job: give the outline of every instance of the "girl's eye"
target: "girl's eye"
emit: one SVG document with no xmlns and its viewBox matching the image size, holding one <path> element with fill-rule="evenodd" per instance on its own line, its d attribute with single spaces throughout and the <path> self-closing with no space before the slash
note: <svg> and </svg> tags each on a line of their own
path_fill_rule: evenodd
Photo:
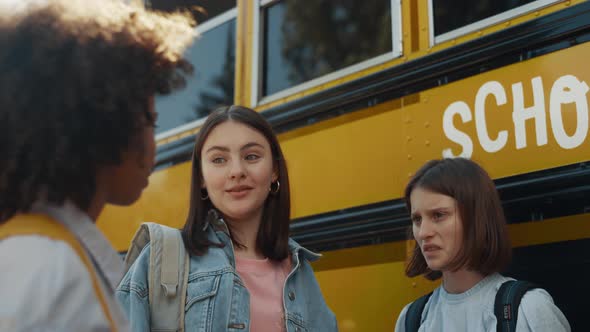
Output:
<svg viewBox="0 0 590 332">
<path fill-rule="evenodd" d="M 253 161 L 259 159 L 260 157 L 258 155 L 254 154 L 249 154 L 247 155 L 246 155 L 245 159 L 249 161 Z"/>
<path fill-rule="evenodd" d="M 226 161 L 225 160 L 225 159 L 221 157 L 216 157 L 218 158 L 215 158 L 211 161 L 215 164 L 220 164 Z"/>
<path fill-rule="evenodd" d="M 419 216 L 413 216 L 411 219 L 413 224 L 419 225 L 421 222 L 421 217 Z"/>
<path fill-rule="evenodd" d="M 435 212 L 433 216 L 435 218 L 433 219 L 438 221 L 444 218 L 446 214 L 442 212 Z"/>
</svg>

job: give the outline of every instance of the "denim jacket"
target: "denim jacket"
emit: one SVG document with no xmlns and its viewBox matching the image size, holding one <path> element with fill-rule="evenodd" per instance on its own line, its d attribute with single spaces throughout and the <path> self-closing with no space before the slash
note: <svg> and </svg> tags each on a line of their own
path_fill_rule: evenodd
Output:
<svg viewBox="0 0 590 332">
<path fill-rule="evenodd" d="M 220 217 L 213 220 L 207 228 L 209 240 L 224 244 L 223 248 L 210 247 L 204 256 L 191 256 L 185 307 L 185 331 L 197 332 L 222 331 L 230 331 L 241 332 L 250 331 L 249 293 L 236 271 L 233 247 L 226 224 Z M 289 245 L 292 262 L 292 269 L 287 278 L 283 292 L 283 300 L 287 332 L 330 332 L 338 330 L 335 316 L 326 304 L 309 262 L 318 259 L 319 255 L 304 248 L 289 238 Z M 148 300 L 148 274 L 150 250 L 148 243 L 121 282 L 115 294 L 127 313 L 133 331 L 150 331 L 150 310 Z"/>
</svg>

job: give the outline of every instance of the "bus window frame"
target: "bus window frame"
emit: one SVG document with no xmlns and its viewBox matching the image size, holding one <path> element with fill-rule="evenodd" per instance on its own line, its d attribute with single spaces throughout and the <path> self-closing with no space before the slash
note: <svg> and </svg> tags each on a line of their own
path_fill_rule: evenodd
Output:
<svg viewBox="0 0 590 332">
<path fill-rule="evenodd" d="M 206 21 L 201 25 L 197 25 L 195 30 L 199 36 L 233 19 L 237 19 L 238 8 L 235 7 L 217 16 Z M 156 141 L 163 140 L 169 138 L 187 131 L 195 129 L 201 126 L 205 122 L 206 116 L 201 118 L 197 119 L 167 130 L 156 135 Z M 236 29 L 235 36 L 237 36 L 237 30 L 238 28 L 236 23 Z M 198 36 L 194 43 L 197 44 L 199 38 Z"/>
<path fill-rule="evenodd" d="M 434 36 L 434 17 L 433 0 L 428 0 L 429 39 L 429 45 L 431 47 L 480 30 L 509 20 L 534 11 L 562 2 L 567 0 L 537 0 L 528 4 L 508 10 L 499 14 L 494 15 L 487 18 L 464 26 L 460 28 L 449 31 L 438 36 Z"/>
<path fill-rule="evenodd" d="M 357 63 L 329 73 L 272 94 L 261 97 L 263 70 L 260 48 L 263 42 L 262 33 L 261 11 L 265 8 L 283 0 L 257 0 L 252 2 L 253 21 L 252 64 L 252 69 L 251 104 L 252 108 L 273 102 L 298 93 L 311 89 L 371 67 L 385 63 L 394 59 L 399 58 L 403 55 L 402 22 L 402 7 L 401 0 L 390 0 L 392 37 L 392 46 L 391 50 L 383 54 Z"/>
</svg>

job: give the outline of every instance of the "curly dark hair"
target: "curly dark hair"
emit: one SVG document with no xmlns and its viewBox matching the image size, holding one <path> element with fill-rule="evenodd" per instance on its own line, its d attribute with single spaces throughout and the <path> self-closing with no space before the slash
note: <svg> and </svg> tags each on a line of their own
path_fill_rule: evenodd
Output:
<svg viewBox="0 0 590 332">
<path fill-rule="evenodd" d="M 149 111 L 149 104 L 154 93 L 166 94 L 185 85 L 185 75 L 192 73 L 192 67 L 181 55 L 194 38 L 194 23 L 188 15 L 180 13 L 168 14 L 153 12 L 139 6 L 125 4 L 121 1 L 48 0 L 17 13 L 0 14 L 0 222 L 5 221 L 16 213 L 29 211 L 32 204 L 40 199 L 57 204 L 70 200 L 84 211 L 88 208 L 96 190 L 96 173 L 101 166 L 120 164 L 122 155 L 146 125 L 154 125 L 155 120 Z"/>
</svg>

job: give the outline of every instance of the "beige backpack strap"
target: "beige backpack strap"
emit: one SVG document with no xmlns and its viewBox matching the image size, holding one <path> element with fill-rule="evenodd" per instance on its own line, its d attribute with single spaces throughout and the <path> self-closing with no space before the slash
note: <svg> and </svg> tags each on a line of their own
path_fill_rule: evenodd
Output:
<svg viewBox="0 0 590 332">
<path fill-rule="evenodd" d="M 19 214 L 0 225 L 0 240 L 6 238 L 13 236 L 38 235 L 66 243 L 74 250 L 84 264 L 90 275 L 94 291 L 108 321 L 112 331 L 117 331 L 110 311 L 103 293 L 101 290 L 98 274 L 93 265 L 85 250 L 78 240 L 65 226 L 46 215 L 40 214 Z"/>
<path fill-rule="evenodd" d="M 190 266 L 189 259 L 179 230 L 166 226 L 150 222 L 146 222 L 140 226 L 133 239 L 125 259 L 125 263 L 128 269 L 137 258 L 146 244 L 150 242 L 150 259 L 148 275 L 151 324 L 152 330 L 165 331 L 184 331 L 184 310 L 186 299 L 186 291 Z"/>
</svg>

